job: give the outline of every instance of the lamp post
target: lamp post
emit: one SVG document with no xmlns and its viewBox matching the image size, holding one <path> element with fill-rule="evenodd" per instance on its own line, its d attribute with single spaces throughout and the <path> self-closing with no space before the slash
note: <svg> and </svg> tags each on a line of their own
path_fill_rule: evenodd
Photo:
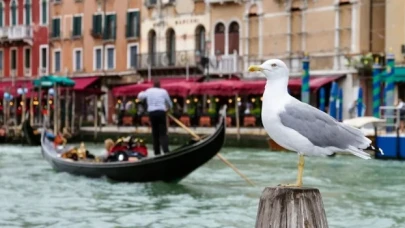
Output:
<svg viewBox="0 0 405 228">
<path fill-rule="evenodd" d="M 21 98 L 22 103 L 21 101 L 22 110 L 21 119 L 21 124 L 24 120 L 26 108 L 26 94 L 28 93 L 28 89 L 24 87 L 21 88 L 21 87 L 17 89 L 17 94 L 21 95 L 22 99 Z"/>
</svg>

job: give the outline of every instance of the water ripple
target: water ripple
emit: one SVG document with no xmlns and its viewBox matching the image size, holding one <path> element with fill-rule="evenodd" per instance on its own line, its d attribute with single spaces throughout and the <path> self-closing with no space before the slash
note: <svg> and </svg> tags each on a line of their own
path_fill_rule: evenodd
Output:
<svg viewBox="0 0 405 228">
<path fill-rule="evenodd" d="M 0 201 L 2 209 L 0 213 L 0 227 L 81 227 L 85 228 L 98 227 L 128 227 L 169 228 L 176 227 L 199 228 L 239 228 L 254 227 L 259 197 L 264 187 L 295 181 L 298 156 L 293 153 L 280 153 L 263 150 L 256 151 L 233 148 L 227 148 L 222 151 L 223 155 L 259 186 L 250 188 L 238 175 L 216 157 L 178 184 L 156 183 L 133 184 L 112 182 L 104 178 L 92 179 L 55 172 L 42 158 L 38 147 L 24 147 L 1 145 L 0 150 Z M 363 160 L 355 157 L 338 155 L 334 158 L 307 158 L 304 176 L 304 185 L 317 187 L 321 191 L 330 227 L 343 228 L 351 227 L 362 228 L 371 227 L 382 228 L 405 227 L 405 201 L 403 190 L 405 186 L 405 179 L 402 162 L 392 161 Z M 100 146 L 88 144 L 89 149 L 101 151 Z"/>
</svg>

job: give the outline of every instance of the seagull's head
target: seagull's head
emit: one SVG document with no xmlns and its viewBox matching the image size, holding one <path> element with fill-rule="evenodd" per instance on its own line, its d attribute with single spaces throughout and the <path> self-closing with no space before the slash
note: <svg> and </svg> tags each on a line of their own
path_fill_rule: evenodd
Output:
<svg viewBox="0 0 405 228">
<path fill-rule="evenodd" d="M 287 78 L 288 80 L 289 72 L 288 68 L 284 62 L 278 59 L 271 59 L 266 61 L 260 65 L 253 65 L 249 67 L 248 71 L 251 72 L 262 72 L 266 78 L 272 80 L 270 79 Z"/>
</svg>

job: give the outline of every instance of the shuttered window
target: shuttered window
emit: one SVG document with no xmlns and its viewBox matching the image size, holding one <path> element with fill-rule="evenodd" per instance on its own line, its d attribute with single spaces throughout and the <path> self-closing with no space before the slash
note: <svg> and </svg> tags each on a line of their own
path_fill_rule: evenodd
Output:
<svg viewBox="0 0 405 228">
<path fill-rule="evenodd" d="M 57 38 L 60 37 L 60 18 L 54 18 L 52 21 L 52 36 L 53 38 Z"/>
<path fill-rule="evenodd" d="M 129 38 L 139 37 L 140 25 L 140 16 L 139 11 L 134 11 L 130 12 L 127 12 L 127 18 L 126 33 L 126 37 Z"/>
<path fill-rule="evenodd" d="M 93 24 L 92 31 L 93 35 L 102 35 L 102 15 L 100 14 L 95 14 L 97 15 L 93 15 Z"/>
<path fill-rule="evenodd" d="M 4 6 L 3 2 L 0 2 L 0 27 L 3 27 L 4 25 L 3 16 L 4 18 Z"/>
<path fill-rule="evenodd" d="M 111 39 L 115 39 L 116 37 L 116 15 L 114 14 L 108 14 L 110 15 L 106 15 L 105 20 L 104 35 L 104 39 L 108 40 Z"/>
<path fill-rule="evenodd" d="M 73 31 L 72 35 L 75 36 L 81 36 L 82 34 L 82 17 L 80 16 L 74 16 L 73 19 Z"/>
<path fill-rule="evenodd" d="M 25 25 L 30 25 L 31 23 L 31 5 L 30 0 L 26 0 L 25 3 L 24 7 L 25 13 Z"/>
</svg>

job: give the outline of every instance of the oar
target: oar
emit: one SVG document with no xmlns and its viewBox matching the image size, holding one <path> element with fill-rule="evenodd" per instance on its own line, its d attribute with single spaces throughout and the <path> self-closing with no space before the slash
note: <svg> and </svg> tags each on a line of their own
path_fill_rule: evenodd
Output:
<svg viewBox="0 0 405 228">
<path fill-rule="evenodd" d="M 230 167 L 238 174 L 247 182 L 253 186 L 255 186 L 253 182 L 251 181 L 244 175 L 230 162 L 219 153 L 217 153 L 216 156 L 227 165 Z M 168 116 L 181 127 L 185 130 L 196 139 L 201 141 L 201 137 L 199 136 L 189 128 L 186 126 L 180 121 L 169 113 L 168 112 Z"/>
</svg>

